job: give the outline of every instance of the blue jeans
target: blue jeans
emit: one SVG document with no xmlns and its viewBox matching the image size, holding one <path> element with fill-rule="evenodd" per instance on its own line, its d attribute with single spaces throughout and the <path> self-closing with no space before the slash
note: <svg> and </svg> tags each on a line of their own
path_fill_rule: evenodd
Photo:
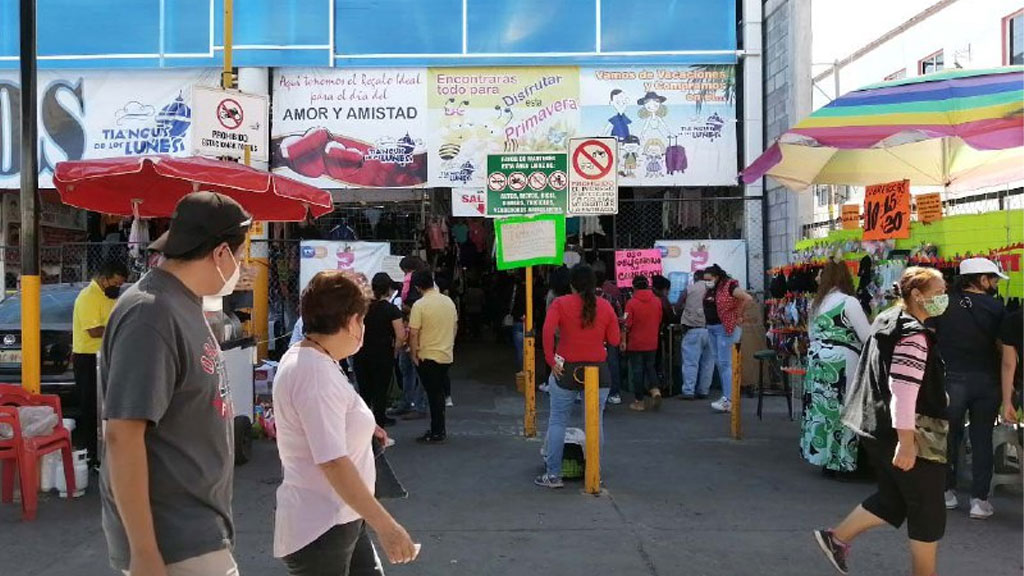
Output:
<svg viewBox="0 0 1024 576">
<path fill-rule="evenodd" d="M 545 439 L 546 445 L 546 468 L 548 476 L 561 477 L 566 428 L 574 407 L 578 391 L 565 389 L 556 384 L 549 387 L 550 408 L 547 434 Z M 603 414 L 609 392 L 609 388 L 599 388 L 599 419 L 600 441 L 603 445 Z"/>
<path fill-rule="evenodd" d="M 524 356 L 524 342 L 525 338 L 524 327 L 524 323 L 520 322 L 515 322 L 512 328 L 512 335 L 516 353 L 516 372 L 523 370 Z"/>
<path fill-rule="evenodd" d="M 611 374 L 611 382 L 609 396 L 620 396 L 621 376 L 621 357 L 619 348 L 614 346 L 606 346 L 607 360 L 608 368 Z"/>
<path fill-rule="evenodd" d="M 704 396 L 708 395 L 712 380 L 715 364 L 715 355 L 712 349 L 708 328 L 689 328 L 681 341 L 681 351 L 683 378 L 682 394 L 687 396 L 697 394 Z"/>
<path fill-rule="evenodd" d="M 419 381 L 416 368 L 408 351 L 402 350 L 399 354 L 398 360 L 399 368 L 402 378 L 403 400 L 405 409 L 414 410 L 425 415 L 428 410 L 427 398 L 424 390 Z"/>
<path fill-rule="evenodd" d="M 722 387 L 723 398 L 731 399 L 733 375 L 732 356 L 733 345 L 740 340 L 743 331 L 738 325 L 731 335 L 727 334 L 723 325 L 708 325 L 707 329 L 710 339 L 711 348 L 714 354 Z"/>
</svg>

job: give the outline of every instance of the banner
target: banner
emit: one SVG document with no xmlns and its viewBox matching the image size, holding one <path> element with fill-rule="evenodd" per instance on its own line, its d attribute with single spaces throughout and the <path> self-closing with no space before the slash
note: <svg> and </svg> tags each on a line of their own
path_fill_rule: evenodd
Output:
<svg viewBox="0 0 1024 576">
<path fill-rule="evenodd" d="M 744 240 L 657 240 L 654 247 L 661 250 L 663 273 L 672 283 L 672 291 L 677 293 L 688 283 L 693 272 L 704 269 L 713 264 L 717 264 L 733 278 L 737 279 L 741 287 L 747 288 L 747 259 L 746 244 Z"/>
<path fill-rule="evenodd" d="M 615 251 L 615 265 L 616 285 L 621 288 L 631 288 L 634 277 L 639 276 L 646 276 L 649 280 L 655 275 L 662 274 L 662 251 L 657 248 L 653 249 L 635 250 Z"/>
<path fill-rule="evenodd" d="M 881 240 L 893 238 L 910 238 L 910 191 L 909 180 L 902 180 L 882 184 L 867 186 L 865 191 L 864 212 L 864 240 Z"/>
<path fill-rule="evenodd" d="M 566 207 L 566 189 L 568 181 L 566 153 L 550 154 L 531 153 L 527 154 L 492 154 L 487 157 L 487 216 L 505 216 L 553 213 L 564 214 Z"/>
<path fill-rule="evenodd" d="M 569 139 L 578 133 L 580 92 L 578 69 L 573 67 L 508 67 L 504 68 L 432 68 L 427 71 L 429 78 L 427 100 L 431 139 L 429 143 L 429 182 L 431 187 L 485 187 L 487 155 L 502 153 L 553 152 L 565 153 Z"/>
<path fill-rule="evenodd" d="M 494 220 L 498 271 L 537 265 L 558 265 L 563 264 L 565 239 L 565 216 L 560 214 L 550 214 L 527 217 L 515 217 Z"/>
<path fill-rule="evenodd" d="M 366 277 L 367 285 L 376 273 L 383 271 L 387 272 L 386 260 L 390 255 L 390 242 L 374 242 L 314 241 L 302 241 L 300 249 L 299 291 L 303 290 L 316 273 L 326 270 L 348 270 Z"/>
<path fill-rule="evenodd" d="M 422 187 L 427 183 L 427 157 L 426 70 L 421 68 L 355 69 L 278 69 L 274 71 L 273 94 L 274 98 L 271 151 L 273 159 L 272 170 L 323 188 L 399 188 Z"/>
<path fill-rule="evenodd" d="M 119 72 L 85 70 L 75 71 L 40 71 L 38 75 L 39 139 L 41 143 L 39 188 L 52 188 L 52 169 L 61 161 L 155 154 L 185 156 L 189 154 L 192 121 L 191 94 L 193 85 L 216 86 L 220 82 L 219 70 L 168 69 L 157 71 L 138 70 Z M 20 189 L 20 79 L 17 70 L 0 72 L 0 189 Z"/>
<path fill-rule="evenodd" d="M 613 136 L 619 141 L 618 186 L 653 186 L 736 185 L 737 179 L 736 94 L 735 68 L 731 65 L 704 65 L 700 66 L 598 67 L 580 68 L 581 105 L 580 136 Z"/>
</svg>

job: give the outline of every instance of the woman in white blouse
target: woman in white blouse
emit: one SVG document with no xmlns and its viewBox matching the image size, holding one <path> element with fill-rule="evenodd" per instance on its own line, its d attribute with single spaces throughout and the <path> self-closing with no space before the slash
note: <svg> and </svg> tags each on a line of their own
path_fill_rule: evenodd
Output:
<svg viewBox="0 0 1024 576">
<path fill-rule="evenodd" d="M 804 411 L 800 444 L 802 456 L 810 463 L 822 467 L 823 473 L 830 477 L 840 472 L 851 472 L 857 469 L 858 442 L 856 434 L 841 424 L 840 416 L 846 391 L 855 374 L 861 350 L 870 333 L 870 324 L 859 302 L 853 295 L 854 291 L 851 273 L 845 263 L 829 261 L 821 272 L 818 290 L 808 315 L 810 343 L 805 380 Z"/>
<path fill-rule="evenodd" d="M 338 362 L 358 351 L 362 345 L 367 296 L 351 275 L 341 271 L 318 272 L 302 294 L 301 311 L 306 337 L 288 350 L 280 362 L 273 393 L 276 419 L 278 448 L 284 471 L 283 482 L 277 492 L 274 555 L 283 560 L 292 576 L 355 576 L 383 574 L 380 563 L 365 526 L 372 528 L 392 563 L 408 563 L 416 557 L 418 550 L 407 533 L 373 496 L 376 473 L 372 441 L 375 436 L 383 443 L 388 439 L 384 430 L 376 426 L 373 414 L 339 368 Z"/>
</svg>

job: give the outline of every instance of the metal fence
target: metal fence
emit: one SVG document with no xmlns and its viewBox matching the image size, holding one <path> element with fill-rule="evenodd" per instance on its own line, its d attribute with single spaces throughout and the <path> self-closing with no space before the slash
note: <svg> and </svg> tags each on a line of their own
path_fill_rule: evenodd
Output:
<svg viewBox="0 0 1024 576">
<path fill-rule="evenodd" d="M 610 221 L 612 241 L 611 249 L 651 247 L 656 240 L 737 239 L 748 238 L 750 231 L 761 233 L 763 220 L 761 198 L 732 195 L 689 194 L 685 191 L 620 199 L 618 216 Z"/>
</svg>

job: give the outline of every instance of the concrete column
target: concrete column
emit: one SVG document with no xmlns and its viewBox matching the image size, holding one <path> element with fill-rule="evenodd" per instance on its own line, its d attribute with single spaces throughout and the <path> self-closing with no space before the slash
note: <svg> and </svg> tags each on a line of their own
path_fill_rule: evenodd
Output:
<svg viewBox="0 0 1024 576">
<path fill-rule="evenodd" d="M 742 157 L 744 166 L 750 165 L 764 150 L 763 133 L 763 100 L 762 17 L 762 0 L 743 0 L 742 29 L 744 51 L 743 62 L 743 138 L 744 148 Z M 748 260 L 748 289 L 754 292 L 764 291 L 765 248 L 763 243 L 765 223 L 761 204 L 764 200 L 762 181 L 745 186 L 744 193 L 746 197 L 762 197 L 761 201 L 746 201 L 743 235 L 747 242 Z"/>
</svg>

